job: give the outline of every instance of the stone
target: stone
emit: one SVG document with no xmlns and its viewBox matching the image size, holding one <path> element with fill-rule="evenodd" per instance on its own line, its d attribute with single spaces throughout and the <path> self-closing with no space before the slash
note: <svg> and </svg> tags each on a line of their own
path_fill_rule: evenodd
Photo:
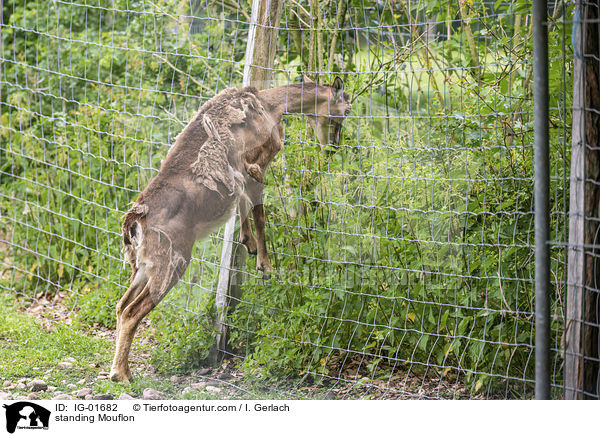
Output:
<svg viewBox="0 0 600 436">
<path fill-rule="evenodd" d="M 73 363 L 69 362 L 62 362 L 58 363 L 58 366 L 63 369 L 72 369 L 73 367 Z"/>
<path fill-rule="evenodd" d="M 47 390 L 48 386 L 43 380 L 36 379 L 28 383 L 27 386 L 32 392 L 36 392 L 43 391 Z"/>
<path fill-rule="evenodd" d="M 53 386 L 49 386 L 48 389 L 49 392 L 53 392 L 57 390 L 57 387 Z"/>
<path fill-rule="evenodd" d="M 181 378 L 177 376 L 171 376 L 170 379 L 171 383 L 179 383 L 181 382 Z"/>
<path fill-rule="evenodd" d="M 70 400 L 73 398 L 70 395 L 66 394 L 61 394 L 51 398 L 54 400 Z"/>
<path fill-rule="evenodd" d="M 113 400 L 114 398 L 115 397 L 111 394 L 103 393 L 105 394 L 97 394 L 92 397 L 92 400 Z"/>
<path fill-rule="evenodd" d="M 118 396 L 118 400 L 134 400 L 136 399 L 132 396 L 126 393 L 121 393 L 119 397 Z"/>
<path fill-rule="evenodd" d="M 65 360 L 65 361 L 75 363 L 77 360 L 75 358 L 71 357 L 67 357 Z"/>
<path fill-rule="evenodd" d="M 3 383 L 3 387 L 10 387 L 12 386 L 12 382 L 8 380 Z"/>
<path fill-rule="evenodd" d="M 109 376 L 110 374 L 110 372 L 104 371 L 100 371 L 99 374 L 99 376 Z"/>
<path fill-rule="evenodd" d="M 91 400 L 93 399 L 93 395 L 89 394 L 85 396 L 84 399 L 87 400 Z"/>
<path fill-rule="evenodd" d="M 201 369 L 197 372 L 200 376 L 208 374 L 210 372 L 210 368 L 203 368 Z"/>
<path fill-rule="evenodd" d="M 82 379 L 78 381 L 77 384 L 81 385 L 86 383 L 86 379 Z"/>
<path fill-rule="evenodd" d="M 184 394 L 184 395 L 194 391 L 191 387 L 187 387 L 183 389 L 182 394 Z"/>
<path fill-rule="evenodd" d="M 76 396 L 79 398 L 84 398 L 88 395 L 92 393 L 92 389 L 90 388 L 84 388 L 77 391 Z"/>
<path fill-rule="evenodd" d="M 221 392 L 222 390 L 222 389 L 215 386 L 208 386 L 207 385 L 206 390 L 208 393 L 217 394 Z"/>
<path fill-rule="evenodd" d="M 158 391 L 151 388 L 145 388 L 143 392 L 143 397 L 141 397 L 145 400 L 156 400 L 163 399 L 165 394 L 159 391 Z"/>
<path fill-rule="evenodd" d="M 35 393 L 34 392 L 30 393 L 27 397 L 28 399 L 33 400 L 40 400 L 40 397 Z"/>
<path fill-rule="evenodd" d="M 11 400 L 13 397 L 12 393 L 8 392 L 0 392 L 0 400 Z"/>
<path fill-rule="evenodd" d="M 199 382 L 197 383 L 192 383 L 189 387 L 193 390 L 204 390 L 206 387 L 207 386 L 205 382 Z"/>
<path fill-rule="evenodd" d="M 104 375 L 99 375 L 98 374 L 97 379 L 101 380 L 108 379 L 108 376 Z"/>
<path fill-rule="evenodd" d="M 16 385 L 16 389 L 21 390 L 25 390 L 27 388 L 25 384 L 23 383 L 19 383 Z"/>
</svg>

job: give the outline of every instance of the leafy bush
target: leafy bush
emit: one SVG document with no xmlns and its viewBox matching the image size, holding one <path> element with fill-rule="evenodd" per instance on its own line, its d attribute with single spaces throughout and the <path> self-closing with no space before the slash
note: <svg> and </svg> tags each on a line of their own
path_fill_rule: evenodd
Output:
<svg viewBox="0 0 600 436">
<path fill-rule="evenodd" d="M 210 294 L 206 294 L 200 299 L 201 305 L 195 312 L 187 311 L 180 307 L 176 303 L 162 306 L 159 310 L 152 312 L 150 316 L 152 324 L 152 335 L 157 344 L 153 349 L 150 362 L 157 371 L 169 374 L 175 373 L 180 374 L 186 374 L 191 370 L 206 364 L 206 360 L 209 356 L 209 349 L 213 345 L 216 333 L 213 327 L 214 313 L 214 298 L 210 298 Z"/>
</svg>

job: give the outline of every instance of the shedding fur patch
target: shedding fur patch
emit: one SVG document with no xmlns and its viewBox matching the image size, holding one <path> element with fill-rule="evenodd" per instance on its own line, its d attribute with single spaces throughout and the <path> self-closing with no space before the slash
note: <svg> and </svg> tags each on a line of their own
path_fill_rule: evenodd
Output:
<svg viewBox="0 0 600 436">
<path fill-rule="evenodd" d="M 210 118 L 207 114 L 204 114 L 203 119 L 203 126 L 206 132 L 209 137 L 218 141 L 221 141 L 221 137 L 214 124 Z"/>
<path fill-rule="evenodd" d="M 148 212 L 149 210 L 148 205 L 135 202 L 134 201 L 133 205 L 129 211 L 129 213 L 135 214 L 141 216 L 145 216 Z"/>
<path fill-rule="evenodd" d="M 223 91 L 204 104 L 200 109 L 197 115 L 199 120 L 205 114 L 210 118 L 220 135 L 221 140 L 228 144 L 235 140 L 231 132 L 231 126 L 245 123 L 250 118 L 260 115 L 264 115 L 265 110 L 257 96 L 258 91 L 254 88 L 246 88 L 242 89 L 230 88 Z"/>
<path fill-rule="evenodd" d="M 235 176 L 238 171 L 234 168 L 229 160 L 229 148 L 227 144 L 221 140 L 221 134 L 209 115 L 205 113 L 202 119 L 203 125 L 208 137 L 200 149 L 196 160 L 191 166 L 192 173 L 195 177 L 197 182 L 202 184 L 207 188 L 217 193 L 222 197 L 231 197 L 240 191 L 240 178 Z"/>
<path fill-rule="evenodd" d="M 155 301 L 160 301 L 173 285 L 184 273 L 188 263 L 188 260 L 178 251 L 173 246 L 173 242 L 170 236 L 163 230 L 157 227 L 153 227 L 150 229 L 158 234 L 159 244 L 162 250 L 165 250 L 160 254 L 168 258 L 169 262 L 162 276 L 162 281 L 159 287 L 153 289 L 154 294 L 151 296 L 157 300 Z M 168 244 L 163 244 L 161 240 L 166 240 Z"/>
<path fill-rule="evenodd" d="M 207 188 L 218 193 L 223 197 L 227 196 L 231 196 L 236 192 L 234 171 L 227 159 L 227 148 L 222 142 L 212 139 L 206 141 L 199 151 L 197 160 L 191 166 L 192 173 L 195 177 L 197 182 L 202 184 Z"/>
</svg>

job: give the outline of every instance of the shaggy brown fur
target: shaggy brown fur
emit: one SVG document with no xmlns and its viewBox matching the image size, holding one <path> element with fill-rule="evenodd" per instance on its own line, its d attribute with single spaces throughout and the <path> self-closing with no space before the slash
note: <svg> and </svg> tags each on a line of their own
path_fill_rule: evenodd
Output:
<svg viewBox="0 0 600 436">
<path fill-rule="evenodd" d="M 140 195 L 130 210 L 124 215 L 122 229 L 125 260 L 131 264 L 132 270 L 131 284 L 117 305 L 117 344 L 110 377 L 115 381 L 129 380 L 131 375 L 128 363 L 128 356 L 134 334 L 141 319 L 158 304 L 182 276 L 190 260 L 194 243 L 218 228 L 228 219 L 239 200 L 242 223 L 241 238 L 250 252 L 258 253 L 257 268 L 268 274 L 272 269 L 266 249 L 264 229 L 265 225 L 264 210 L 262 204 L 263 180 L 266 167 L 281 148 L 281 118 L 284 112 L 306 113 L 315 117 L 316 133 L 322 144 L 338 140 L 341 121 L 350 107 L 341 91 L 340 81 L 337 86 L 293 85 L 259 91 L 252 87 L 225 90 L 202 106 L 196 115 L 178 136 L 163 163 L 159 172 Z M 252 209 L 258 242 L 254 237 L 246 214 Z"/>
</svg>

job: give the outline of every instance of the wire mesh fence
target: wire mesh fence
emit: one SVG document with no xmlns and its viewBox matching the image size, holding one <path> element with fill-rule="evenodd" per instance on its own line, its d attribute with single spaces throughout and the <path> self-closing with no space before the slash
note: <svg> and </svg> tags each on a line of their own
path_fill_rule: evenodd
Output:
<svg viewBox="0 0 600 436">
<path fill-rule="evenodd" d="M 268 248 L 276 271 L 268 281 L 256 270 L 253 256 L 238 268 L 227 318 L 228 342 L 221 352 L 235 362 L 246 377 L 281 395 L 302 398 L 531 398 L 534 386 L 533 142 L 531 18 L 529 1 L 468 2 L 328 0 L 324 2 L 285 0 L 279 23 L 271 23 L 278 33 L 268 87 L 293 82 L 303 75 L 325 84 L 340 75 L 353 102 L 353 111 L 345 120 L 341 143 L 337 148 L 320 145 L 306 116 L 286 116 L 284 148 L 269 167 L 265 197 Z M 113 326 L 115 302 L 128 286 L 129 270 L 123 267 L 119 218 L 156 173 L 176 136 L 201 105 L 223 89 L 241 86 L 252 5 L 242 1 L 45 1 L 14 0 L 3 3 L 0 90 L 1 121 L 0 208 L 1 289 L 29 303 L 61 294 L 81 321 Z M 563 340 L 566 300 L 569 172 L 572 96 L 572 3 L 549 4 L 551 196 L 552 331 L 551 374 L 553 398 L 563 397 Z M 159 372 L 190 371 L 208 356 L 215 337 L 212 325 L 223 238 L 222 231 L 196 244 L 193 260 L 180 283 L 148 319 L 160 333 L 154 365 Z"/>
</svg>

